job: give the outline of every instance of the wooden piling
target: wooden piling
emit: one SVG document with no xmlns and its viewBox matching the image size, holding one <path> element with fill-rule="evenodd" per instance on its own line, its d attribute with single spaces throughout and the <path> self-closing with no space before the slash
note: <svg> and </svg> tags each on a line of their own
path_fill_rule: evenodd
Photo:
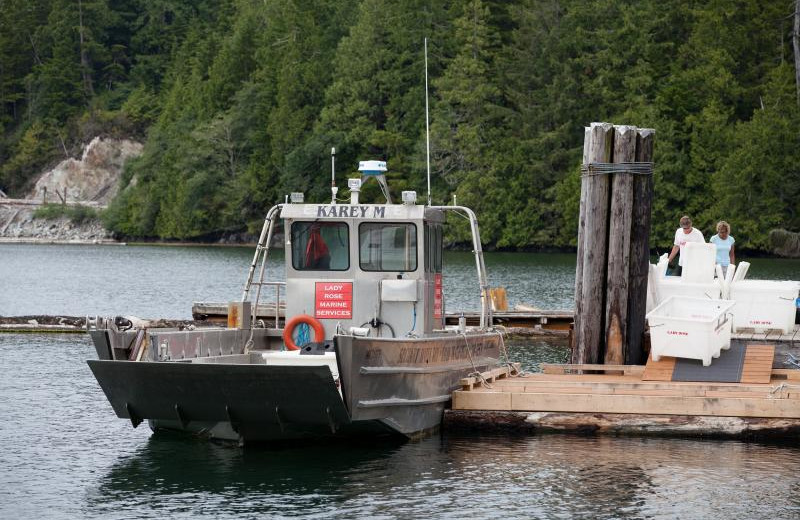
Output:
<svg viewBox="0 0 800 520">
<path fill-rule="evenodd" d="M 573 330 L 577 330 L 580 326 L 581 317 L 583 313 L 582 295 L 583 285 L 583 261 L 582 263 L 585 235 L 586 184 L 581 178 L 581 183 L 580 202 L 577 245 L 577 255 L 575 283 L 575 309 Z M 585 127 L 583 158 L 582 164 L 589 164 L 589 152 L 591 140 L 591 127 Z M 576 341 L 577 335 L 573 333 L 570 336 L 570 340 L 573 356 L 572 362 L 578 362 L 576 358 L 578 350 Z"/>
<path fill-rule="evenodd" d="M 586 197 L 582 257 L 577 260 L 582 263 L 581 317 L 575 331 L 575 361 L 582 363 L 596 363 L 603 359 L 604 339 L 605 290 L 608 231 L 609 194 L 610 184 L 608 175 L 602 174 L 597 175 L 590 171 L 582 176 L 582 184 L 586 184 Z M 590 142 L 587 156 L 589 163 L 608 163 L 611 159 L 613 139 L 613 125 L 606 123 L 592 123 L 590 129 Z"/>
<path fill-rule="evenodd" d="M 624 347 L 627 343 L 629 272 L 630 244 L 633 208 L 633 175 L 629 172 L 615 172 L 611 179 L 611 195 L 609 229 L 607 280 L 607 298 L 605 312 L 606 333 L 605 338 L 605 364 L 624 364 Z M 614 127 L 613 163 L 634 163 L 636 152 L 637 133 L 635 127 L 621 125 Z"/>
<path fill-rule="evenodd" d="M 645 362 L 644 349 L 644 337 L 647 294 L 650 261 L 649 256 L 649 242 L 653 188 L 653 179 L 652 175 L 633 175 L 633 215 L 631 233 L 629 286 L 628 291 L 628 319 L 627 346 L 624 357 L 626 364 L 641 364 Z M 645 163 L 652 162 L 655 130 L 639 128 L 637 132 L 636 155 L 635 161 Z"/>
</svg>

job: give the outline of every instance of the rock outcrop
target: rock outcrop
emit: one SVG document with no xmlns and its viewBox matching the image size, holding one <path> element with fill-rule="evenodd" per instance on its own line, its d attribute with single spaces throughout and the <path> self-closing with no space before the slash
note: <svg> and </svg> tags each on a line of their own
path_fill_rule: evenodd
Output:
<svg viewBox="0 0 800 520">
<path fill-rule="evenodd" d="M 110 234 L 98 219 L 89 219 L 78 224 L 65 217 L 50 219 L 36 219 L 33 214 L 43 201 L 45 194 L 48 203 L 61 203 L 62 199 L 56 193 L 63 195 L 65 190 L 67 203 L 71 205 L 80 204 L 102 209 L 112 200 L 119 190 L 120 179 L 126 161 L 141 154 L 143 144 L 130 140 L 108 139 L 96 137 L 86 146 L 80 160 L 70 158 L 61 162 L 51 170 L 42 173 L 27 199 L 14 199 L 0 198 L 0 240 L 10 241 L 77 242 L 98 242 L 111 240 Z"/>
<path fill-rule="evenodd" d="M 0 205 L 0 240 L 26 242 L 101 242 L 113 240 L 110 234 L 98 219 L 89 220 L 80 224 L 73 223 L 70 219 L 63 217 L 55 219 L 40 219 L 34 218 L 35 207 L 27 206 Z"/>
<path fill-rule="evenodd" d="M 44 173 L 36 183 L 33 191 L 29 195 L 29 199 L 41 199 L 45 186 L 47 190 L 49 202 L 60 201 L 54 192 L 64 193 L 66 187 L 67 201 L 93 202 L 106 206 L 118 192 L 120 178 L 126 161 L 141 154 L 143 144 L 129 140 L 107 139 L 95 137 L 86 147 L 80 160 L 71 158 L 63 161 L 50 171 Z"/>
<path fill-rule="evenodd" d="M 800 258 L 800 233 L 791 232 L 783 229 L 773 229 L 769 235 L 770 243 L 773 253 L 780 256 L 792 258 Z"/>
</svg>

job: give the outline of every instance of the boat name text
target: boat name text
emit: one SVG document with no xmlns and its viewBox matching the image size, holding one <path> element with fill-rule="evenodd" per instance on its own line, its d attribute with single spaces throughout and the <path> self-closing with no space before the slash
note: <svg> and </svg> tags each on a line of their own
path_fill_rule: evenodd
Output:
<svg viewBox="0 0 800 520">
<path fill-rule="evenodd" d="M 319 205 L 317 208 L 317 217 L 360 218 L 366 218 L 370 208 L 369 206 L 335 205 Z M 385 207 L 372 207 L 372 213 L 370 218 L 385 218 Z"/>
</svg>

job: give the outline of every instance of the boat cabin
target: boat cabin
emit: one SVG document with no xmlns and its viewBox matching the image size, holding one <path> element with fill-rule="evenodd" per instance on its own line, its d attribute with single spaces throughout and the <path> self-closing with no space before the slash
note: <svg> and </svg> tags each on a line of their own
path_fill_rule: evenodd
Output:
<svg viewBox="0 0 800 520">
<path fill-rule="evenodd" d="M 356 198 L 348 204 L 319 204 L 291 203 L 281 206 L 280 217 L 284 220 L 286 271 L 286 319 L 301 315 L 311 316 L 323 324 L 326 340 L 332 339 L 337 330 L 375 337 L 397 338 L 419 336 L 444 328 L 444 308 L 442 290 L 442 231 L 445 218 L 443 210 L 413 203 L 393 204 L 359 204 Z"/>
</svg>

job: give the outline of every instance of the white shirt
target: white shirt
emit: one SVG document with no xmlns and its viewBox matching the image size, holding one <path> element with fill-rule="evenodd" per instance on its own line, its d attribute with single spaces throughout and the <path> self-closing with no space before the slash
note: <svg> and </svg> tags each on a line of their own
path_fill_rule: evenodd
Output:
<svg viewBox="0 0 800 520">
<path fill-rule="evenodd" d="M 695 228 L 692 228 L 691 232 L 687 234 L 682 228 L 678 228 L 675 234 L 674 245 L 679 246 L 680 248 L 679 265 L 682 266 L 682 259 L 683 257 L 682 252 L 686 243 L 691 242 L 705 243 L 704 237 L 700 231 Z"/>
</svg>

